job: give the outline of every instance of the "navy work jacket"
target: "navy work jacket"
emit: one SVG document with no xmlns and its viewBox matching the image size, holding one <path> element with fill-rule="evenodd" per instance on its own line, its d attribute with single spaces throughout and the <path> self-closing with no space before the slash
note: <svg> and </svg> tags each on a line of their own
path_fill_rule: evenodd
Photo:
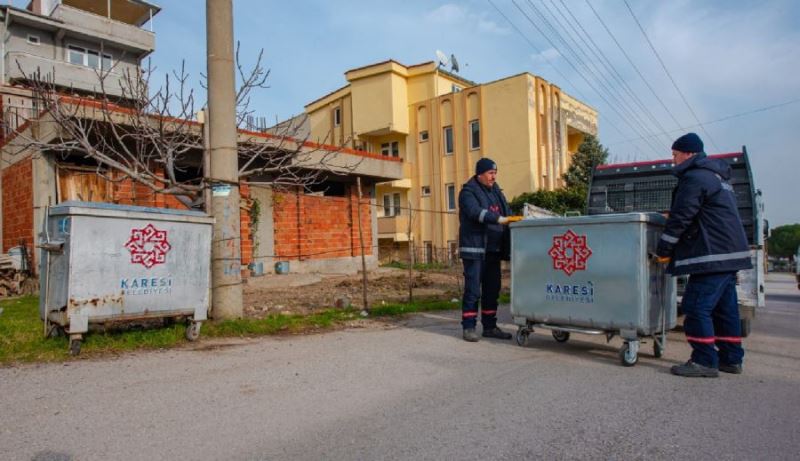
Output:
<svg viewBox="0 0 800 461">
<path fill-rule="evenodd" d="M 667 271 L 674 275 L 704 273 L 729 272 L 752 268 L 749 248 L 745 232 L 738 212 L 734 190 L 730 183 L 731 168 L 724 160 L 708 158 L 704 153 L 699 153 L 673 168 L 673 174 L 678 177 L 678 183 L 674 191 L 670 214 L 657 247 L 657 255 L 672 257 Z"/>
<path fill-rule="evenodd" d="M 497 224 L 500 216 L 510 216 L 510 208 L 505 197 L 497 183 L 494 184 L 492 190 L 500 202 L 501 215 L 490 211 L 490 191 L 478 182 L 477 178 L 474 176 L 464 184 L 459 194 L 459 254 L 462 259 L 483 259 L 486 253 L 488 225 Z M 503 226 L 503 233 L 501 247 L 501 259 L 510 260 L 510 232 L 507 226 Z"/>
</svg>

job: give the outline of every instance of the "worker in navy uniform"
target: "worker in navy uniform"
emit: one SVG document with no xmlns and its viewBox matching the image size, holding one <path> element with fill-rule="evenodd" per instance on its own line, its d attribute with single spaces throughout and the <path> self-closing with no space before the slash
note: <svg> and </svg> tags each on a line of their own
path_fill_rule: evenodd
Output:
<svg viewBox="0 0 800 461">
<path fill-rule="evenodd" d="M 708 158 L 703 150 L 703 141 L 694 133 L 689 133 L 675 140 L 672 146 L 674 163 L 673 174 L 678 178 L 668 219 L 657 247 L 657 254 L 661 262 L 668 262 L 667 271 L 673 275 L 690 275 L 682 300 L 682 308 L 685 315 L 684 330 L 692 351 L 690 360 L 684 364 L 672 367 L 671 372 L 676 375 L 688 377 L 718 377 L 718 371 L 737 374 L 742 372 L 743 351 L 736 288 L 736 272 L 740 270 L 752 268 L 747 238 L 738 212 L 734 190 L 730 183 L 731 169 L 724 160 Z"/>
<path fill-rule="evenodd" d="M 463 185 L 459 195 L 459 252 L 464 268 L 464 290 L 462 304 L 462 316 L 463 340 L 475 343 L 480 339 L 476 332 L 479 300 L 481 321 L 483 327 L 482 336 L 501 339 L 510 339 L 512 335 L 498 328 L 496 315 L 501 284 L 501 260 L 510 260 L 510 234 L 507 224 L 519 218 L 510 216 L 510 209 L 506 199 L 496 181 L 497 165 L 491 159 L 483 158 L 476 163 L 475 175 Z"/>
</svg>

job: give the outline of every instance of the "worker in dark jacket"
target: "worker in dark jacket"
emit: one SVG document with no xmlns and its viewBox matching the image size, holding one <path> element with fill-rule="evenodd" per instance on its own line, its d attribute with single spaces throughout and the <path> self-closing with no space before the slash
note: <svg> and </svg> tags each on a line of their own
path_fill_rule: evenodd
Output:
<svg viewBox="0 0 800 461">
<path fill-rule="evenodd" d="M 667 271 L 674 275 L 691 274 L 681 303 L 685 315 L 684 331 L 693 351 L 687 363 L 672 367 L 672 374 L 690 377 L 717 377 L 719 371 L 738 374 L 742 372 L 743 347 L 736 289 L 736 271 L 752 268 L 747 238 L 738 212 L 734 190 L 730 183 L 731 169 L 723 160 L 708 158 L 704 152 L 702 140 L 694 133 L 688 133 L 675 141 L 672 147 L 674 163 L 673 172 L 678 179 L 668 220 L 657 248 L 657 254 L 663 263 L 669 261 Z"/>
<path fill-rule="evenodd" d="M 474 176 L 464 184 L 459 195 L 459 252 L 464 268 L 464 291 L 462 303 L 462 316 L 463 340 L 474 342 L 480 340 L 475 330 L 478 313 L 478 303 L 480 298 L 482 331 L 482 336 L 508 340 L 513 336 L 497 327 L 496 315 L 501 284 L 501 260 L 510 260 L 510 233 L 506 225 L 518 217 L 510 217 L 510 209 L 506 199 L 496 182 L 497 168 L 496 163 L 486 157 L 477 162 Z"/>
</svg>

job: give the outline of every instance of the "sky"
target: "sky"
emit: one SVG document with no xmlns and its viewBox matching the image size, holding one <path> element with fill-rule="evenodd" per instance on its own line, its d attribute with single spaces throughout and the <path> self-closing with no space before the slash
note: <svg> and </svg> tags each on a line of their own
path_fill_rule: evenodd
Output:
<svg viewBox="0 0 800 461">
<path fill-rule="evenodd" d="M 746 145 L 758 189 L 762 189 L 770 227 L 800 222 L 800 154 L 797 143 L 800 127 L 800 3 L 793 0 L 755 1 L 733 0 L 726 1 L 582 0 L 346 1 L 297 0 L 292 2 L 267 0 L 234 0 L 234 35 L 241 44 L 241 63 L 251 66 L 263 48 L 265 65 L 270 71 L 268 86 L 253 96 L 251 105 L 258 115 L 270 121 L 282 120 L 302 112 L 304 105 L 346 84 L 346 70 L 389 59 L 410 65 L 435 59 L 436 49 L 457 56 L 461 76 L 480 84 L 526 71 L 542 77 L 599 111 L 599 141 L 608 148 L 614 163 L 669 158 L 672 139 L 693 130 L 703 138 L 708 153 L 738 152 Z M 205 101 L 200 75 L 206 73 L 205 2 L 201 0 L 154 0 L 163 9 L 153 20 L 157 49 L 151 56 L 155 84 L 184 63 L 200 102 Z"/>
</svg>

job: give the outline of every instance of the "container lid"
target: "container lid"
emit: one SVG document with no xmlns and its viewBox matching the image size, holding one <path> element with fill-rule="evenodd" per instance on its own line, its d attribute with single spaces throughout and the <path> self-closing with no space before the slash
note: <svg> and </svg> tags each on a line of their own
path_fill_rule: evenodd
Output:
<svg viewBox="0 0 800 461">
<path fill-rule="evenodd" d="M 511 228 L 524 227 L 556 226 L 567 225 L 584 225 L 611 223 L 624 223 L 631 222 L 650 223 L 663 226 L 666 222 L 666 218 L 659 213 L 649 212 L 634 212 L 630 213 L 595 215 L 568 217 L 554 217 L 527 219 L 511 224 Z"/>
<path fill-rule="evenodd" d="M 68 201 L 49 208 L 49 216 L 74 216 L 78 215 L 89 216 L 98 216 L 173 221 L 180 221 L 212 224 L 215 219 L 199 211 L 125 205 L 97 202 Z"/>
</svg>

